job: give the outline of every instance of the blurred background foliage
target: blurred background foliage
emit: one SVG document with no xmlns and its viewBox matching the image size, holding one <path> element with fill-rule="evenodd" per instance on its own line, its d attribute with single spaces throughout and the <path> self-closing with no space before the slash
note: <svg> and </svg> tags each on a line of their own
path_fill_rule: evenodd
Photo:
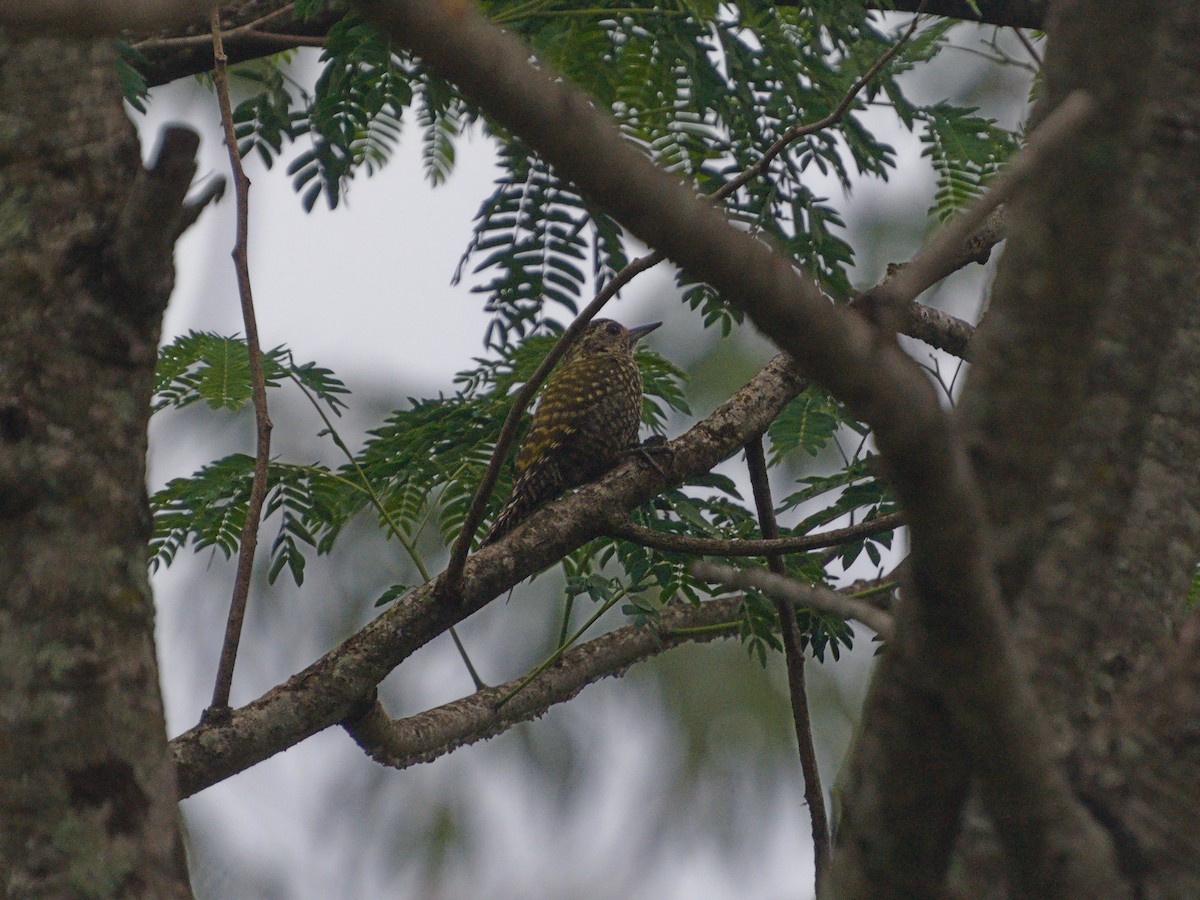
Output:
<svg viewBox="0 0 1200 900">
<path fill-rule="evenodd" d="M 301 361 L 283 344 L 269 354 L 274 441 L 271 491 L 234 698 L 241 703 L 283 680 L 377 614 L 376 608 L 440 569 L 508 406 L 506 401 L 582 303 L 641 249 L 522 144 L 482 118 L 456 91 L 348 14 L 320 54 L 303 50 L 239 66 L 238 133 L 243 151 L 289 174 L 296 193 L 289 210 L 251 208 L 276 224 L 319 203 L 341 212 L 351 193 L 374 190 L 362 178 L 418 157 L 434 203 L 453 186 L 465 140 L 480 135 L 494 151 L 495 189 L 480 202 L 455 278 L 464 310 L 445 310 L 446 329 L 478 329 L 479 358 L 459 360 L 454 381 L 401 384 L 342 376 L 336 360 Z M 782 665 L 762 608 L 749 610 L 741 647 L 736 640 L 672 651 L 501 737 L 401 773 L 375 767 L 340 733 L 329 732 L 185 802 L 198 897 L 361 897 L 801 897 L 811 884 L 811 849 Z M 630 0 L 595 7 L 532 1 L 484 4 L 487 11 L 612 110 L 628 140 L 708 194 L 723 186 L 790 126 L 825 116 L 911 21 L 838 0 L 783 7 L 680 2 L 644 7 Z M 1032 82 L 1029 58 L 1012 34 L 929 18 L 837 126 L 799 141 L 726 202 L 733 218 L 780 245 L 839 302 L 912 254 L 932 225 L 972 199 L 1014 147 Z M 244 344 L 198 317 L 193 330 L 165 337 L 152 442 L 160 632 L 172 726 L 194 723 L 212 677 L 249 478 L 252 425 Z M 618 541 L 598 541 L 468 620 L 459 630 L 484 680 L 495 684 L 527 672 L 556 648 L 568 613 L 578 625 L 598 603 L 628 591 L 645 613 L 671 594 L 706 595 L 677 560 Z M 647 382 L 646 426 L 673 437 L 730 396 L 772 352 L 704 287 L 670 271 L 644 276 L 624 293 L 665 326 L 639 357 Z M 870 435 L 815 389 L 800 397 L 769 433 L 773 485 L 785 533 L 803 533 L 889 511 L 891 501 L 869 467 Z M 816 619 L 813 638 L 838 650 L 809 668 L 817 747 L 827 791 L 852 732 L 873 652 L 870 634 Z M 743 461 L 735 457 L 702 483 L 666 495 L 636 514 L 653 528 L 707 536 L 755 536 Z M 434 642 L 386 679 L 381 694 L 392 715 L 407 715 L 471 692 L 471 683 L 449 640 Z M 822 567 L 816 557 L 793 557 L 796 572 L 836 584 L 889 571 L 904 545 L 887 534 Z M 988 275 L 976 266 L 924 298 L 973 320 Z M 911 341 L 912 351 L 950 391 L 958 363 Z M 400 292 L 418 246 L 383 261 Z M 589 635 L 628 621 L 616 602 Z M 139 96 L 136 77 L 125 78 L 131 97 L 150 108 L 170 100 Z"/>
</svg>

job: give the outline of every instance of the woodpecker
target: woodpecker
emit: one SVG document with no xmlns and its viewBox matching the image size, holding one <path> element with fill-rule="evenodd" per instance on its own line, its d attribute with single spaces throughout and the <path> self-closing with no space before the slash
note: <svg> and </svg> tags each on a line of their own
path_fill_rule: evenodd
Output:
<svg viewBox="0 0 1200 900">
<path fill-rule="evenodd" d="M 527 435 L 517 455 L 512 493 L 481 544 L 493 543 L 515 527 L 541 505 L 561 495 L 566 490 L 593 480 L 617 464 L 625 452 L 636 445 L 641 415 L 643 390 L 642 377 L 633 357 L 636 342 L 661 325 L 661 321 L 629 329 L 611 319 L 593 319 L 547 380 Z"/>
</svg>

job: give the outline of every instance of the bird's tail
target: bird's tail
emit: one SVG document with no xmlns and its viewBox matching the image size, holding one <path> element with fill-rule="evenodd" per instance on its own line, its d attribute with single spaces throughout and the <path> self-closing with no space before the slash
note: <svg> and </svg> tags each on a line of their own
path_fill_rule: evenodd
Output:
<svg viewBox="0 0 1200 900">
<path fill-rule="evenodd" d="M 512 496 L 501 510 L 479 546 L 483 547 L 493 543 L 506 535 L 526 518 L 540 505 L 536 496 L 533 492 L 525 490 L 518 484 L 514 489 Z"/>
</svg>

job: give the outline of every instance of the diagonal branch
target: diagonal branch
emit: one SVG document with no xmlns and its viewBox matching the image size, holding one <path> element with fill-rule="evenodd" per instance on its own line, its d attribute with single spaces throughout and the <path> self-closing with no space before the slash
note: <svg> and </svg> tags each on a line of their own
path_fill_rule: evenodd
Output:
<svg viewBox="0 0 1200 900">
<path fill-rule="evenodd" d="M 893 317 L 902 305 L 910 301 L 927 288 L 946 277 L 964 252 L 970 252 L 981 237 L 997 229 L 990 221 L 993 213 L 1006 202 L 1071 138 L 1077 135 L 1081 126 L 1094 116 L 1097 108 L 1096 101 L 1083 91 L 1076 91 L 1065 99 L 1030 135 L 1026 144 L 992 183 L 986 194 L 970 207 L 948 222 L 910 262 L 899 268 L 879 286 L 856 300 L 855 304 L 869 314 L 876 313 Z"/>
<path fill-rule="evenodd" d="M 854 313 L 826 302 L 815 284 L 764 243 L 731 227 L 723 216 L 624 142 L 610 120 L 546 68 L 532 66 L 528 49 L 468 9 L 404 0 L 362 0 L 357 7 L 453 82 L 501 124 L 523 138 L 634 235 L 666 253 L 690 274 L 710 283 L 796 359 L 804 373 L 825 386 L 873 429 L 912 533 L 911 586 L 897 631 L 926 655 L 926 670 L 956 720 L 992 810 L 1006 813 L 997 823 L 1024 890 L 1046 896 L 1108 896 L 1121 886 L 1108 837 L 1076 799 L 1052 754 L 1049 728 L 1016 661 L 993 569 L 984 509 L 964 447 L 920 369 L 893 342 Z M 1018 788 L 1024 804 L 1004 803 Z M 1048 858 L 1061 862 L 1052 868 L 1038 862 Z"/>
<path fill-rule="evenodd" d="M 566 651 L 557 662 L 531 679 L 519 678 L 407 718 L 392 721 L 377 701 L 341 724 L 368 755 L 383 765 L 400 768 L 431 761 L 460 747 L 498 735 L 515 724 L 532 720 L 544 714 L 551 706 L 571 700 L 586 686 L 606 677 L 620 677 L 631 665 L 687 643 L 706 642 L 720 638 L 736 637 L 741 600 L 726 598 L 696 605 L 675 601 L 663 611 L 658 627 L 625 626 Z"/>
</svg>

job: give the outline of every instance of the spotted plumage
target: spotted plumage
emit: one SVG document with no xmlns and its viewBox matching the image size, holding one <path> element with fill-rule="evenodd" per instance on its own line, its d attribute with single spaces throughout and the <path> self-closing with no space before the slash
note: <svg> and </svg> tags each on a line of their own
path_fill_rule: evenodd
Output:
<svg viewBox="0 0 1200 900">
<path fill-rule="evenodd" d="M 483 541 L 485 545 L 501 538 L 540 506 L 571 488 L 595 479 L 617 463 L 624 452 L 636 444 L 642 404 L 642 378 L 633 357 L 634 344 L 661 323 L 627 329 L 613 320 L 600 319 L 592 321 L 547 381 L 527 435 L 516 457 L 513 493 Z"/>
</svg>

